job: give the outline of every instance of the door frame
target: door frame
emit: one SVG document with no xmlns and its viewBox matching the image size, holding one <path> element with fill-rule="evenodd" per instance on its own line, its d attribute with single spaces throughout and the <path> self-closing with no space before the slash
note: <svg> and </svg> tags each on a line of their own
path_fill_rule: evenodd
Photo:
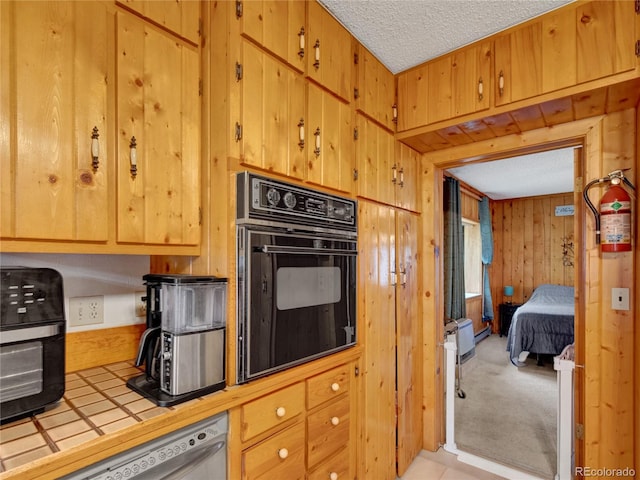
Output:
<svg viewBox="0 0 640 480">
<path fill-rule="evenodd" d="M 423 445 L 425 449 L 435 451 L 444 441 L 445 418 L 444 403 L 444 350 L 442 346 L 444 335 L 444 324 L 436 320 L 445 317 L 442 297 L 443 271 L 441 250 L 443 225 L 442 216 L 442 182 L 444 169 L 471 163 L 479 163 L 513 156 L 565 147 L 583 146 L 584 159 L 575 179 L 575 199 L 580 198 L 589 157 L 602 158 L 602 124 L 607 115 L 602 115 L 568 123 L 438 151 L 425 153 L 421 157 L 423 233 L 425 249 L 423 274 L 424 296 L 423 315 L 424 320 L 424 424 Z M 588 243 L 584 240 L 594 232 L 593 221 L 588 220 L 581 199 L 576 204 L 576 213 L 574 219 L 576 249 L 574 284 L 576 289 L 576 318 L 575 327 L 576 349 L 576 365 L 580 367 L 585 364 L 585 315 L 588 296 L 584 275 L 589 252 Z M 584 368 L 576 368 L 574 422 L 584 425 L 585 413 L 585 377 Z M 575 465 L 584 465 L 584 439 L 575 442 Z"/>
</svg>

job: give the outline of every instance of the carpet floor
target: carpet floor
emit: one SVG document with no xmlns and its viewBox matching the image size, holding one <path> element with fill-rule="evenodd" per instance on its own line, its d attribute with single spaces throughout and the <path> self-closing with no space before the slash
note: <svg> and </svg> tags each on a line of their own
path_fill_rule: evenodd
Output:
<svg viewBox="0 0 640 480">
<path fill-rule="evenodd" d="M 462 377 L 460 385 L 466 396 L 463 400 L 456 395 L 455 404 L 455 439 L 458 449 L 529 472 L 543 478 L 553 479 L 556 471 L 556 447 L 557 386 L 556 373 L 548 359 L 544 366 L 538 366 L 532 355 L 527 360 L 527 365 L 519 368 L 511 364 L 506 347 L 506 337 L 491 335 L 477 344 L 475 356 L 462 365 Z"/>
</svg>

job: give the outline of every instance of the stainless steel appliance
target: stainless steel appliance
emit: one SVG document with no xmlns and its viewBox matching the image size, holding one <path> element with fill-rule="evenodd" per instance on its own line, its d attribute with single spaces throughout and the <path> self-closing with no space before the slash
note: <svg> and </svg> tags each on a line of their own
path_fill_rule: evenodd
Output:
<svg viewBox="0 0 640 480">
<path fill-rule="evenodd" d="M 227 412 L 215 416 L 120 454 L 64 477 L 60 480 L 111 480 L 118 479 L 157 480 L 167 479 L 178 480 L 224 480 L 228 477 L 226 473 L 227 455 L 226 449 L 228 425 Z"/>
<path fill-rule="evenodd" d="M 10 421 L 25 416 L 43 411 L 45 406 L 55 403 L 63 396 L 65 389 L 65 321 L 63 284 L 61 275 L 55 270 L 47 268 L 1 267 L 0 275 L 0 422 Z"/>
<path fill-rule="evenodd" d="M 128 386 L 162 406 L 168 406 L 225 388 L 225 348 L 227 279 L 211 276 L 173 275 L 160 275 L 148 274 L 143 277 L 147 287 L 147 327 L 141 339 L 136 364 L 140 365 L 145 362 L 145 374 L 131 379 L 127 382 Z"/>
<path fill-rule="evenodd" d="M 286 183 L 246 172 L 237 175 L 237 382 L 241 383 L 321 357 L 354 345 L 356 341 L 356 262 L 357 250 L 356 201 Z"/>
</svg>

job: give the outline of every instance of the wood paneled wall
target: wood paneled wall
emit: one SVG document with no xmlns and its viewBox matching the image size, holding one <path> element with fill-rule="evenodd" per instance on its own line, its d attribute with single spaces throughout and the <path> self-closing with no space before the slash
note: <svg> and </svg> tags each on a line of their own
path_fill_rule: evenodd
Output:
<svg viewBox="0 0 640 480">
<path fill-rule="evenodd" d="M 499 304 L 510 299 L 503 297 L 503 287 L 511 284 L 514 288 L 514 295 L 511 301 L 515 303 L 524 303 L 539 284 L 547 283 L 571 286 L 574 282 L 574 216 L 555 216 L 555 206 L 574 205 L 573 192 L 565 194 L 540 196 L 491 202 L 491 207 L 494 243 L 494 259 L 489 269 L 491 286 L 496 318 Z"/>
</svg>

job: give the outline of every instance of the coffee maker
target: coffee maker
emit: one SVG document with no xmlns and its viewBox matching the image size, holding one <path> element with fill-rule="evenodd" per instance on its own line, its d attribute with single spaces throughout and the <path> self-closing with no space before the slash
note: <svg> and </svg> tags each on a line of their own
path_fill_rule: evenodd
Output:
<svg viewBox="0 0 640 480">
<path fill-rule="evenodd" d="M 147 327 L 141 338 L 135 366 L 145 365 L 145 374 L 128 379 L 127 385 L 133 390 L 148 398 L 160 406 L 170 406 L 225 388 L 225 346 L 227 279 L 211 276 L 197 276 L 177 274 L 148 274 L 143 277 L 147 289 L 146 300 L 147 305 L 146 322 Z"/>
</svg>

